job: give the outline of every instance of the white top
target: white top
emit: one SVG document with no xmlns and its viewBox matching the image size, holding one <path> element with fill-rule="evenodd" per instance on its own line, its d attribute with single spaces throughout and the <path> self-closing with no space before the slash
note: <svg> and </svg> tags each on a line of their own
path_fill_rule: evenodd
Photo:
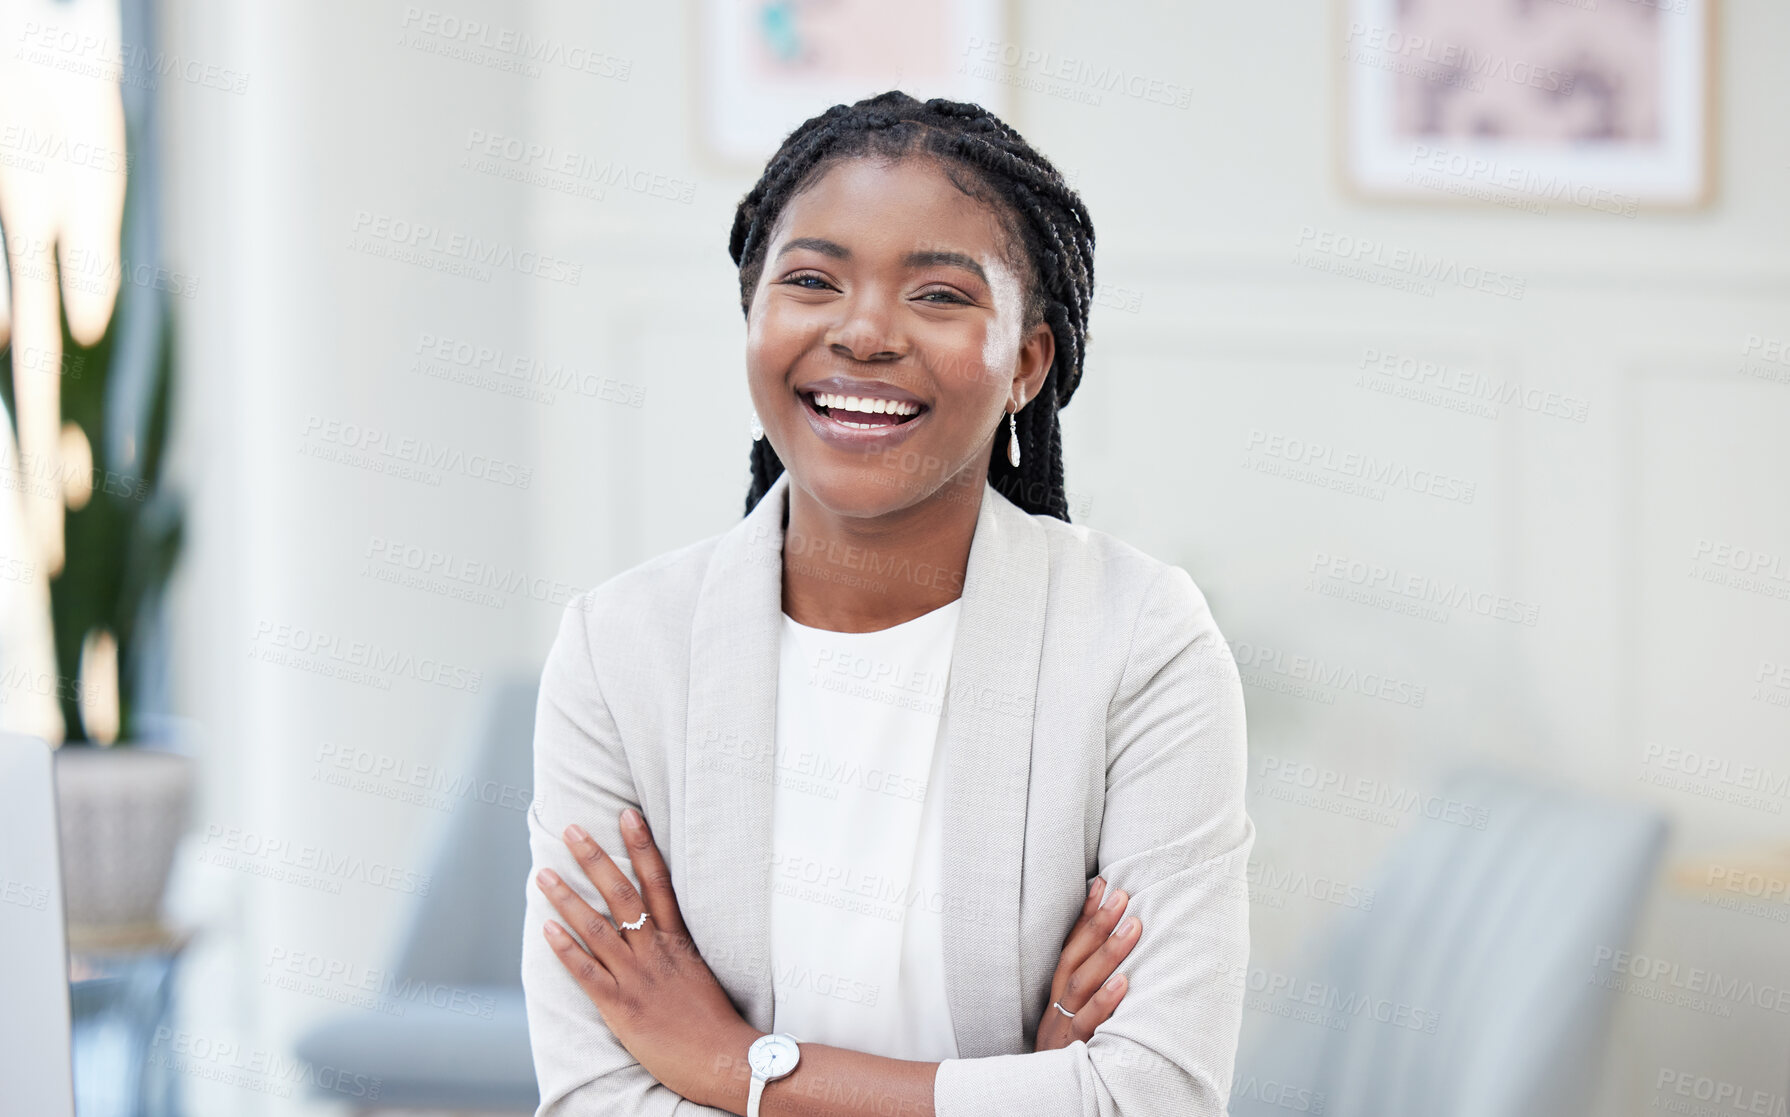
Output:
<svg viewBox="0 0 1790 1117">
<path fill-rule="evenodd" d="M 898 625 L 870 633 L 845 633 L 813 628 L 783 616 L 775 734 L 777 775 L 773 790 L 772 943 L 775 1032 L 890 1058 L 936 1061 L 958 1058 L 947 1000 L 943 960 L 942 789 L 932 777 L 942 731 L 944 698 L 961 599 Z"/>
</svg>

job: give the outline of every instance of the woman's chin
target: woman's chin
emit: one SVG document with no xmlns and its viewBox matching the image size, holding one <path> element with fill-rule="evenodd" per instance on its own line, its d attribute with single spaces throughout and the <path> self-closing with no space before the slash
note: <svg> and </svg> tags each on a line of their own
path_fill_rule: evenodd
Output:
<svg viewBox="0 0 1790 1117">
<path fill-rule="evenodd" d="M 834 516 L 862 519 L 893 515 L 925 503 L 956 501 L 975 504 L 983 495 L 983 486 L 948 482 L 930 474 L 913 473 L 878 462 L 873 466 L 853 467 L 837 464 L 789 469 L 791 483 L 804 490 L 812 501 Z"/>
<path fill-rule="evenodd" d="M 936 478 L 929 478 L 883 462 L 880 455 L 875 455 L 865 464 L 856 466 L 846 463 L 827 463 L 812 467 L 789 468 L 793 483 L 800 486 L 821 508 L 836 516 L 867 519 L 899 512 L 923 501 L 939 484 Z"/>
</svg>

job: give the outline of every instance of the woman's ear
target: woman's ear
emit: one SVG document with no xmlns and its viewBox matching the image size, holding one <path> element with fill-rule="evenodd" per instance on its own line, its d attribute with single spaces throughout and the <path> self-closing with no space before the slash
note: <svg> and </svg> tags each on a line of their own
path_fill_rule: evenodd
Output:
<svg viewBox="0 0 1790 1117">
<path fill-rule="evenodd" d="M 1039 322 L 1021 342 L 1009 404 L 1017 404 L 1022 407 L 1038 396 L 1055 357 L 1055 341 L 1053 332 L 1047 323 Z"/>
</svg>

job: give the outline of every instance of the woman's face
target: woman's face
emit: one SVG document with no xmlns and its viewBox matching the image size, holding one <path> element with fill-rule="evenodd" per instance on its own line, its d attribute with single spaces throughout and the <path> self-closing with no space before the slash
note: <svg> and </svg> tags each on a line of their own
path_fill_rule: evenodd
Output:
<svg viewBox="0 0 1790 1117">
<path fill-rule="evenodd" d="M 786 206 L 775 226 L 748 313 L 747 364 L 752 401 L 773 447 L 796 483 L 836 514 L 869 517 L 904 509 L 931 497 L 952 480 L 974 486 L 963 491 L 979 499 L 992 442 L 1008 408 L 1030 400 L 1040 387 L 1054 355 L 1054 339 L 1044 323 L 1022 333 L 1023 289 L 1000 222 L 986 204 L 964 194 L 929 159 L 914 157 L 890 164 L 874 158 L 852 158 L 833 167 Z"/>
</svg>

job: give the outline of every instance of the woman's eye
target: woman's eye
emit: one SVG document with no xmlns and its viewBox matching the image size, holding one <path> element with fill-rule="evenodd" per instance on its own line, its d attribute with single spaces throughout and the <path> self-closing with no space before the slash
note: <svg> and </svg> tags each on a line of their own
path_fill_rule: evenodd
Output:
<svg viewBox="0 0 1790 1117">
<path fill-rule="evenodd" d="M 809 273 L 802 273 L 787 278 L 783 282 L 788 285 L 798 286 L 813 290 L 830 289 L 831 285 L 819 276 Z"/>
<path fill-rule="evenodd" d="M 962 304 L 968 304 L 969 301 L 957 293 L 946 289 L 935 289 L 921 293 L 920 297 L 921 301 L 929 301 Z"/>
</svg>

